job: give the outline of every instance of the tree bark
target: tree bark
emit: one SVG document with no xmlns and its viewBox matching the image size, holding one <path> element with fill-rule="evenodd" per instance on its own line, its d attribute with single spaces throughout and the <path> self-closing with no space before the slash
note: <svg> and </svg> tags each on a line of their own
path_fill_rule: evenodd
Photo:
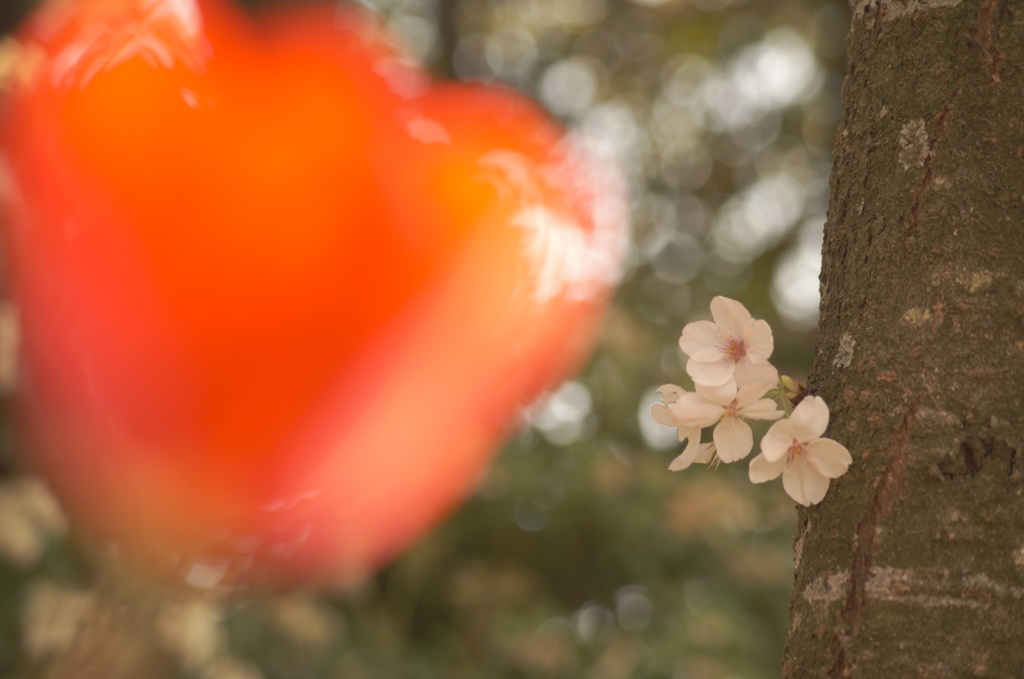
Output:
<svg viewBox="0 0 1024 679">
<path fill-rule="evenodd" d="M 796 576 L 790 607 L 791 626 L 783 664 L 784 677 L 1024 677 L 1024 264 L 1024 5 L 1010 0 L 861 0 L 854 2 L 843 117 L 837 137 L 821 278 L 821 326 L 810 387 L 832 407 L 829 435 L 850 447 L 855 463 L 819 506 L 801 511 L 795 546 Z"/>
</svg>

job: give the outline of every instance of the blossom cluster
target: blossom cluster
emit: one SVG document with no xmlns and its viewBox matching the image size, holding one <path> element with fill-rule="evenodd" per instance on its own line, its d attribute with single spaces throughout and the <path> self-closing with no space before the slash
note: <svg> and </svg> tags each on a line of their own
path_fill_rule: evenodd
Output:
<svg viewBox="0 0 1024 679">
<path fill-rule="evenodd" d="M 669 470 L 679 471 L 695 463 L 732 463 L 746 458 L 754 448 L 753 432 L 747 420 L 775 421 L 760 442 L 760 453 L 749 462 L 749 477 L 755 484 L 781 477 L 786 493 L 805 507 L 820 502 L 828 490 L 830 480 L 844 474 L 853 460 L 845 446 L 823 436 L 829 422 L 829 410 L 823 398 L 803 395 L 803 388 L 789 377 L 781 376 L 769 360 L 774 348 L 773 332 L 766 321 L 755 319 L 741 303 L 718 295 L 710 304 L 713 321 L 697 321 L 684 326 L 679 345 L 688 358 L 686 369 L 695 386 L 693 393 L 671 384 L 658 388 L 663 402 L 651 405 L 651 415 L 658 424 L 677 428 L 680 442 L 687 441 L 685 449 L 670 465 Z M 703 429 L 714 426 L 711 442 L 700 442 Z"/>
</svg>

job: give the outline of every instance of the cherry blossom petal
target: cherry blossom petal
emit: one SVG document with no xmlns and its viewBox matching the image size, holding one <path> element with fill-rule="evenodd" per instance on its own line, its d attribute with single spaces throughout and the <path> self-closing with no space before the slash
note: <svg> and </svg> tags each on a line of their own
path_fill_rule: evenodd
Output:
<svg viewBox="0 0 1024 679">
<path fill-rule="evenodd" d="M 726 357 L 719 346 L 716 346 L 703 349 L 690 355 L 690 359 L 698 363 L 713 363 L 722 361 L 726 359 Z"/>
<path fill-rule="evenodd" d="M 806 444 L 808 463 L 812 465 L 817 472 L 828 478 L 836 478 L 845 473 L 852 462 L 852 458 L 846 447 L 831 439 L 825 438 L 820 438 Z"/>
<path fill-rule="evenodd" d="M 706 401 L 725 408 L 732 404 L 737 396 L 737 386 L 734 380 L 730 380 L 723 384 L 715 386 L 711 386 L 700 384 L 695 384 L 695 392 Z"/>
<path fill-rule="evenodd" d="M 728 336 L 738 339 L 744 339 L 751 331 L 754 321 L 750 313 L 740 302 L 721 296 L 716 296 L 710 303 L 711 312 L 718 327 Z"/>
<path fill-rule="evenodd" d="M 670 405 L 671 415 L 677 426 L 700 427 L 711 426 L 721 418 L 725 408 L 708 402 L 697 394 L 691 393 L 684 393 L 675 403 Z"/>
<path fill-rule="evenodd" d="M 776 420 L 784 416 L 784 412 L 778 409 L 776 402 L 770 399 L 761 399 L 749 405 L 738 409 L 738 413 L 744 418 L 758 420 Z"/>
<path fill-rule="evenodd" d="M 687 361 L 686 371 L 696 384 L 700 384 L 708 386 L 720 386 L 731 380 L 735 373 L 737 364 L 731 361 L 718 361 L 710 363 L 696 361 L 692 358 Z"/>
<path fill-rule="evenodd" d="M 705 443 L 701 443 L 698 450 L 695 460 L 696 463 L 705 464 L 711 463 L 717 453 L 716 445 L 712 442 Z"/>
<path fill-rule="evenodd" d="M 673 460 L 669 467 L 669 471 L 680 471 L 685 469 L 695 463 L 705 463 L 710 462 L 715 451 L 713 443 L 700 444 L 700 429 L 695 429 L 695 435 L 690 437 L 690 442 L 682 453 Z M 683 431 L 681 428 L 680 432 L 682 436 Z"/>
<path fill-rule="evenodd" d="M 669 471 L 681 471 L 686 469 L 694 463 L 696 455 L 695 454 L 699 444 L 691 450 L 691 447 L 687 447 L 683 452 L 675 458 L 673 460 L 668 467 Z"/>
<path fill-rule="evenodd" d="M 677 385 L 671 384 L 666 384 L 659 387 L 655 392 L 660 394 L 662 399 L 661 403 L 652 404 L 650 410 L 652 417 L 656 423 L 661 425 L 675 428 L 679 426 L 675 420 L 668 406 L 677 401 L 682 395 L 687 392 Z"/>
<path fill-rule="evenodd" d="M 661 425 L 675 428 L 679 426 L 675 421 L 669 409 L 669 406 L 663 403 L 656 403 L 651 405 L 650 410 L 651 415 L 655 422 Z"/>
<path fill-rule="evenodd" d="M 768 390 L 775 386 L 778 382 L 768 381 L 759 381 L 743 385 L 736 390 L 736 399 L 738 407 L 743 407 L 761 399 Z"/>
<path fill-rule="evenodd" d="M 719 458 L 724 462 L 733 462 L 748 456 L 753 446 L 753 437 L 751 427 L 737 417 L 725 417 L 716 427 L 713 434 L 714 441 L 718 451 Z"/>
<path fill-rule="evenodd" d="M 785 460 L 786 456 L 788 450 L 794 442 L 791 432 L 791 422 L 788 418 L 774 423 L 766 433 L 762 439 L 761 444 L 761 451 L 768 461 L 773 462 L 780 460 Z"/>
<path fill-rule="evenodd" d="M 710 357 L 697 359 L 702 362 L 709 362 L 715 360 L 721 356 L 719 345 L 720 330 L 715 323 L 708 321 L 696 321 L 686 325 L 683 329 L 679 342 L 680 347 L 685 354 L 692 357 L 709 350 L 713 352 Z"/>
<path fill-rule="evenodd" d="M 773 384 L 778 384 L 779 377 L 777 369 L 768 362 L 758 363 L 753 363 L 745 359 L 740 361 L 736 364 L 735 377 L 740 386 L 756 382 L 769 382 Z"/>
<path fill-rule="evenodd" d="M 803 460 L 798 459 L 788 466 L 782 474 L 784 490 L 798 503 L 805 506 L 816 504 L 822 500 L 828 490 L 829 479 L 823 476 Z"/>
<path fill-rule="evenodd" d="M 744 338 L 747 359 L 754 364 L 760 364 L 766 361 L 771 356 L 774 346 L 772 331 L 768 323 L 763 320 L 756 320 L 748 336 Z"/>
<path fill-rule="evenodd" d="M 677 385 L 671 384 L 666 384 L 659 387 L 655 392 L 658 393 L 662 396 L 662 403 L 669 404 L 674 402 L 686 391 Z"/>
<path fill-rule="evenodd" d="M 817 396 L 806 396 L 795 408 L 790 418 L 792 435 L 797 441 L 806 442 L 821 437 L 827 428 L 829 420 L 829 410 L 824 400 Z"/>
<path fill-rule="evenodd" d="M 775 479 L 785 470 L 786 464 L 785 459 L 780 459 L 773 462 L 768 460 L 762 453 L 753 458 L 749 466 L 749 477 L 752 483 L 763 483 Z"/>
</svg>

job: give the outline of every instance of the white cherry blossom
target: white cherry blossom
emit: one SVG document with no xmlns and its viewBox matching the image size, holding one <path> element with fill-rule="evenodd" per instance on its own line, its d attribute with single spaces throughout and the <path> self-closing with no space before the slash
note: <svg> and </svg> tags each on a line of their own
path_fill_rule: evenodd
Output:
<svg viewBox="0 0 1024 679">
<path fill-rule="evenodd" d="M 713 439 L 719 458 L 724 462 L 734 462 L 747 456 L 753 448 L 753 432 L 744 419 L 765 420 L 776 420 L 784 415 L 773 400 L 762 397 L 777 383 L 773 381 L 759 382 L 738 386 L 734 379 L 714 388 L 697 383 L 695 393 L 682 392 L 675 395 L 673 404 L 663 406 L 682 432 L 684 427 L 702 428 L 714 425 Z"/>
<path fill-rule="evenodd" d="M 766 321 L 753 319 L 749 312 L 740 302 L 721 296 L 716 296 L 711 302 L 710 307 L 714 321 L 698 321 L 685 325 L 679 343 L 682 350 L 689 358 L 686 370 L 695 383 L 710 386 L 720 386 L 735 378 L 742 385 L 748 383 L 773 379 L 772 373 L 777 374 L 767 361 L 773 350 L 773 338 L 771 329 Z"/>
<path fill-rule="evenodd" d="M 679 441 L 689 441 L 683 452 L 674 459 L 669 467 L 669 471 L 681 471 L 696 463 L 708 463 L 713 459 L 715 452 L 715 443 L 700 443 L 701 427 L 680 425 L 671 407 L 686 392 L 676 385 L 667 384 L 657 390 L 662 396 L 662 403 L 656 403 L 651 405 L 651 413 L 653 418 L 657 423 L 665 426 L 677 428 Z"/>
<path fill-rule="evenodd" d="M 846 447 L 831 439 L 822 437 L 829 423 L 829 410 L 824 400 L 816 396 L 807 396 L 798 404 L 789 418 L 775 423 L 764 436 L 761 445 L 761 453 L 750 462 L 749 475 L 752 482 L 761 483 L 777 478 L 781 474 L 785 491 L 796 501 L 805 506 L 816 504 L 822 500 L 828 490 L 829 480 L 845 474 L 853 459 Z"/>
<path fill-rule="evenodd" d="M 689 442 L 683 452 L 674 459 L 669 467 L 669 471 L 680 471 L 685 469 L 694 464 L 706 464 L 710 463 L 715 459 L 716 449 L 714 442 L 704 443 L 700 443 L 700 429 L 694 431 L 695 435 L 689 438 Z"/>
</svg>

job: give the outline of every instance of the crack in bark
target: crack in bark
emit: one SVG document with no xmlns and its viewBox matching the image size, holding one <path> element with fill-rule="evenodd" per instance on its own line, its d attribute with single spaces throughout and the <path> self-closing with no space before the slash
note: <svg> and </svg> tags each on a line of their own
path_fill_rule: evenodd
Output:
<svg viewBox="0 0 1024 679">
<path fill-rule="evenodd" d="M 875 539 L 878 527 L 888 515 L 903 489 L 907 466 L 907 448 L 913 423 L 921 400 L 905 409 L 897 430 L 895 440 L 888 449 L 889 461 L 870 501 L 867 513 L 856 526 L 851 568 L 844 603 L 838 614 L 838 619 L 829 649 L 835 661 L 827 673 L 827 677 L 843 677 L 857 662 L 852 658 L 848 658 L 849 643 L 856 634 L 858 624 L 868 601 L 867 586 L 875 560 L 876 550 Z"/>
<path fill-rule="evenodd" d="M 992 84 L 1000 82 L 1002 64 L 1004 57 L 1002 53 L 994 43 L 993 33 L 996 11 L 1000 0 L 987 0 L 979 11 L 979 22 L 977 30 L 977 37 L 981 46 L 983 58 L 989 70 L 989 81 L 985 84 Z"/>
<path fill-rule="evenodd" d="M 910 215 L 910 223 L 904 245 L 907 251 L 911 251 L 910 236 L 922 225 L 921 209 L 922 199 L 933 179 L 933 164 L 938 144 L 944 139 L 946 125 L 952 114 L 952 106 L 963 90 L 962 86 L 956 88 L 938 113 L 934 117 L 935 131 L 929 142 L 928 153 L 925 159 L 920 185 L 914 190 L 914 198 Z M 995 43 L 995 27 L 997 15 L 1000 9 L 1000 0 L 986 0 L 979 11 L 975 35 L 981 47 L 983 61 L 988 69 L 989 77 L 985 85 L 991 85 L 1000 82 L 1004 55 Z"/>
<path fill-rule="evenodd" d="M 945 478 L 950 480 L 963 477 L 973 478 L 982 470 L 985 460 L 994 455 L 995 449 L 994 441 L 987 439 L 967 438 L 960 442 L 960 455 L 959 460 L 955 460 L 953 465 L 950 461 L 945 461 L 938 466 Z"/>
<path fill-rule="evenodd" d="M 957 87 L 940 110 L 934 117 L 935 125 L 935 131 L 929 141 L 928 152 L 924 160 L 921 183 L 914 192 L 914 200 L 911 208 L 910 223 L 904 243 L 905 250 L 910 251 L 910 237 L 917 228 L 921 226 L 922 221 L 920 210 L 923 196 L 932 182 L 933 174 L 933 164 L 939 143 L 944 139 L 946 124 L 952 116 L 952 105 L 960 95 L 963 87 Z"/>
<path fill-rule="evenodd" d="M 981 436 L 970 436 L 962 440 L 959 447 L 959 456 L 942 462 L 937 466 L 943 478 L 947 480 L 954 480 L 964 478 L 973 479 L 988 466 L 1005 454 L 1005 462 L 1008 476 L 1014 476 L 1017 450 L 1005 440 L 983 435 Z M 965 429 L 970 425 L 965 421 L 963 425 Z"/>
<path fill-rule="evenodd" d="M 851 3 L 851 8 L 853 15 L 853 22 L 851 27 L 851 31 L 856 28 L 859 21 L 863 20 L 865 25 L 869 28 L 873 28 L 876 22 L 876 18 L 881 4 L 881 0 L 865 0 L 862 2 L 855 2 Z"/>
</svg>

